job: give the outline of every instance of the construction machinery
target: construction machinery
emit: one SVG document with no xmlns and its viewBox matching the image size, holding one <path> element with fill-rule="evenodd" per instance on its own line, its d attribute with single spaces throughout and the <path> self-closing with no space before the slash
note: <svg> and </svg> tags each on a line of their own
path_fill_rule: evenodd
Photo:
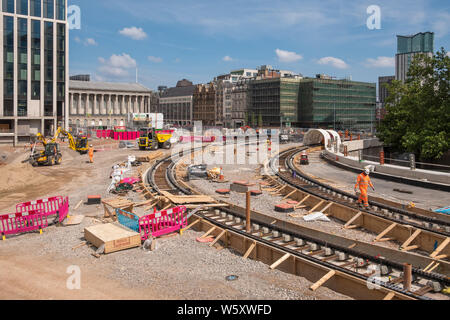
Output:
<svg viewBox="0 0 450 320">
<path fill-rule="evenodd" d="M 34 145 L 31 151 L 30 157 L 21 162 L 30 162 L 34 166 L 43 165 L 47 165 L 52 166 L 56 164 L 60 164 L 62 161 L 62 155 L 60 151 L 60 147 L 58 143 L 52 141 L 48 142 L 45 139 L 42 135 L 38 134 L 37 139 L 41 141 L 44 147 L 44 150 L 36 150 L 37 141 Z"/>
<path fill-rule="evenodd" d="M 60 127 L 59 127 L 56 132 L 52 140 L 52 142 L 56 142 L 57 136 L 58 138 L 60 134 L 67 137 L 69 141 L 69 147 L 73 150 L 78 152 L 81 154 L 86 154 L 88 151 L 88 141 L 87 137 L 83 136 L 77 136 L 74 140 L 74 138 L 71 133 L 68 132 Z"/>
<path fill-rule="evenodd" d="M 173 130 L 158 130 L 154 128 L 142 128 L 139 130 L 140 136 L 138 140 L 139 149 L 142 150 L 150 149 L 152 150 L 156 150 L 160 148 L 169 149 L 171 148 L 171 144 L 170 140 L 172 136 Z"/>
</svg>

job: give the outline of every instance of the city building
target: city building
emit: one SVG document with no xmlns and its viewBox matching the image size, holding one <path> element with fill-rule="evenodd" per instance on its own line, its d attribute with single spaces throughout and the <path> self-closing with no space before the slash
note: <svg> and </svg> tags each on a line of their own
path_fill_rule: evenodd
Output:
<svg viewBox="0 0 450 320">
<path fill-rule="evenodd" d="M 207 84 L 199 84 L 195 86 L 194 94 L 193 99 L 193 121 L 202 121 L 202 126 L 215 126 L 217 122 L 224 120 L 222 119 L 216 120 L 216 115 L 221 114 L 216 112 L 216 95 L 215 86 L 213 82 Z"/>
<path fill-rule="evenodd" d="M 392 82 L 395 78 L 395 76 L 382 76 L 378 78 L 378 97 L 379 101 L 382 105 L 382 107 L 384 107 L 385 101 L 389 94 L 388 95 L 388 90 L 386 87 L 386 85 L 388 85 L 392 83 Z"/>
<path fill-rule="evenodd" d="M 376 83 L 358 82 L 345 79 L 341 80 L 337 80 L 321 77 L 307 78 L 300 80 L 298 123 L 300 127 L 311 128 L 334 128 L 338 130 L 372 130 L 375 116 L 376 100 Z"/>
<path fill-rule="evenodd" d="M 378 78 L 378 101 L 376 111 L 376 120 L 378 121 L 384 119 L 385 114 L 386 114 L 385 104 L 386 98 L 389 96 L 388 89 L 385 87 L 393 82 L 392 81 L 395 79 L 395 76 L 382 76 Z"/>
<path fill-rule="evenodd" d="M 234 70 L 230 72 L 232 82 L 237 82 L 239 79 L 244 78 L 253 78 L 257 76 L 258 75 L 258 71 L 257 69 L 253 69 L 241 68 L 243 69 Z"/>
<path fill-rule="evenodd" d="M 236 76 L 232 77 L 231 74 L 228 74 L 219 76 L 214 79 L 215 91 L 215 112 L 216 110 L 215 125 L 218 126 L 231 127 L 232 120 L 231 118 L 232 100 L 231 93 L 234 86 L 232 79 L 233 78 L 237 80 L 241 76 Z"/>
<path fill-rule="evenodd" d="M 71 127 L 101 127 L 126 126 L 130 113 L 150 113 L 151 95 L 153 91 L 137 83 L 119 83 L 97 82 L 69 80 L 69 94 L 70 114 L 69 123 Z"/>
<path fill-rule="evenodd" d="M 159 100 L 158 113 L 162 113 L 164 116 L 164 122 L 170 124 L 183 126 L 192 124 L 194 114 L 193 107 L 193 99 L 195 88 L 192 82 L 184 79 L 177 82 L 176 87 L 169 88 L 160 86 Z"/>
<path fill-rule="evenodd" d="M 69 77 L 69 80 L 86 81 L 90 81 L 90 75 L 88 74 L 85 74 L 81 75 L 74 75 Z"/>
<path fill-rule="evenodd" d="M 298 103 L 299 93 L 299 87 L 301 79 L 276 77 L 272 71 L 263 72 L 270 77 L 267 78 L 257 79 L 249 81 L 248 86 L 248 112 L 247 116 L 249 124 L 254 126 L 259 125 L 260 119 L 262 119 L 262 125 L 271 127 L 290 126 L 296 126 L 297 122 Z"/>
<path fill-rule="evenodd" d="M 432 57 L 434 50 L 434 32 L 421 32 L 414 35 L 405 36 L 397 35 L 397 51 L 395 63 L 395 79 L 404 82 L 407 78 L 407 74 L 411 63 L 414 57 L 418 54 L 426 54 Z"/>
<path fill-rule="evenodd" d="M 12 144 L 16 145 L 29 142 L 32 135 L 39 133 L 48 134 L 53 133 L 57 126 L 68 127 L 69 114 L 68 91 L 68 43 L 67 0 L 3 0 L 0 15 L 0 28 L 1 32 L 0 41 L 0 61 L 0 71 L 2 82 L 0 86 L 0 143 Z"/>
<path fill-rule="evenodd" d="M 238 128 L 247 124 L 248 120 L 246 117 L 248 117 L 247 106 L 248 98 L 247 100 L 248 93 L 248 89 L 249 79 L 242 78 L 242 79 L 235 83 L 231 93 L 232 105 L 231 114 L 232 128 Z"/>
</svg>

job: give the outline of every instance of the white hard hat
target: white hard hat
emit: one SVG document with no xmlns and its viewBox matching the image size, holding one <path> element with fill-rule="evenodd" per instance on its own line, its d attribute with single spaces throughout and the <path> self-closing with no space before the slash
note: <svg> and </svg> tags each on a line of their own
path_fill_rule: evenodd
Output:
<svg viewBox="0 0 450 320">
<path fill-rule="evenodd" d="M 364 171 L 366 175 L 369 175 L 370 171 L 367 167 Z"/>
<path fill-rule="evenodd" d="M 90 148 L 91 147 L 94 145 L 90 144 Z"/>
</svg>

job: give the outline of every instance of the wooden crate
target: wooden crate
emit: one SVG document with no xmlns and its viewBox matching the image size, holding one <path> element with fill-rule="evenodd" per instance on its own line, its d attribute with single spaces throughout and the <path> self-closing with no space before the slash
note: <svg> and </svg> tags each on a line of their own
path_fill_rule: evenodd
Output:
<svg viewBox="0 0 450 320">
<path fill-rule="evenodd" d="M 104 253 L 109 253 L 126 249 L 141 246 L 141 241 L 139 233 L 137 233 L 119 225 L 111 223 L 106 224 L 100 224 L 84 228 L 84 236 L 87 241 L 93 244 L 97 248 L 104 244 L 105 248 Z"/>
</svg>

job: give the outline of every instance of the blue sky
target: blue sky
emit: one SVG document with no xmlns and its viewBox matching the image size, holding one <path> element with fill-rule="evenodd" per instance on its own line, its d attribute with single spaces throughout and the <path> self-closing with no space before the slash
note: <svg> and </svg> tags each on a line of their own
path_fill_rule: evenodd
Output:
<svg viewBox="0 0 450 320">
<path fill-rule="evenodd" d="M 450 43 L 450 0 L 380 0 L 360 1 L 338 0 L 230 0 L 226 1 L 210 0 L 156 0 L 69 0 L 68 4 L 80 6 L 81 12 L 81 29 L 70 30 L 70 74 L 89 73 L 92 80 L 134 82 L 136 64 L 138 68 L 139 82 L 154 90 L 159 85 L 174 86 L 179 79 L 186 78 L 196 83 L 204 83 L 212 80 L 215 76 L 240 68 L 255 68 L 266 63 L 278 69 L 296 71 L 308 77 L 322 72 L 339 78 L 350 76 L 357 81 L 377 82 L 378 76 L 395 74 L 394 61 L 396 50 L 396 35 L 412 34 L 423 31 L 435 31 L 435 51 L 442 47 L 449 51 Z M 381 10 L 381 29 L 370 30 L 365 23 L 370 15 L 366 11 L 370 5 L 378 5 Z"/>
</svg>

